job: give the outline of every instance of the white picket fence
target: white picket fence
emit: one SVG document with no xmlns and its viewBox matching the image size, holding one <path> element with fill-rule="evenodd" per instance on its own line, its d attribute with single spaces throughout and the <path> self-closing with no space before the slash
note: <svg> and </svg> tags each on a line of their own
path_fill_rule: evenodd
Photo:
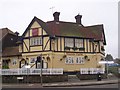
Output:
<svg viewBox="0 0 120 90">
<path fill-rule="evenodd" d="M 27 74 L 32 75 L 40 75 L 41 71 L 41 69 L 0 69 L 0 75 L 29 75 Z M 97 74 L 99 71 L 102 75 L 103 74 L 105 73 L 105 69 L 103 68 L 80 68 L 80 74 Z M 42 69 L 42 74 L 45 75 L 62 75 L 63 73 L 63 68 L 48 68 L 46 69 Z M 118 73 L 120 73 L 120 67 L 118 70 Z"/>
<path fill-rule="evenodd" d="M 105 73 L 105 69 L 103 68 L 80 68 L 80 74 L 95 74 L 99 73 L 104 74 Z"/>
<path fill-rule="evenodd" d="M 118 72 L 120 75 L 120 68 L 118 68 Z"/>
<path fill-rule="evenodd" d="M 0 69 L 0 75 L 29 75 L 27 74 L 32 75 L 40 75 L 41 73 L 41 69 Z M 61 74 L 59 75 L 63 74 L 63 68 L 49 68 L 47 69 L 42 69 L 42 74 L 45 75 L 58 75 Z"/>
</svg>

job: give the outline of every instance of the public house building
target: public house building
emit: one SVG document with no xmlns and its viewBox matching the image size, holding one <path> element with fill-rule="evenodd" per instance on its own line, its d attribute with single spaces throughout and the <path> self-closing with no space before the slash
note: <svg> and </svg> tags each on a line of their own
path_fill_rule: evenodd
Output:
<svg viewBox="0 0 120 90">
<path fill-rule="evenodd" d="M 98 25 L 86 26 L 83 25 L 81 20 L 82 16 L 83 15 L 79 15 L 75 16 L 75 18 L 76 22 L 71 22 L 61 21 L 59 20 L 60 12 L 56 12 L 54 13 L 53 14 L 54 20 L 52 21 L 45 22 L 40 19 L 36 17 L 34 17 L 26 29 L 18 42 L 19 42 L 19 52 L 22 53 L 22 57 L 20 61 L 19 59 L 19 67 L 17 68 L 21 68 L 23 67 L 27 64 L 30 65 L 30 68 L 38 68 L 38 69 L 42 66 L 42 68 L 62 68 L 65 73 L 71 73 L 80 72 L 80 69 L 83 68 L 105 68 L 104 65 L 99 64 L 98 62 L 105 58 L 105 51 L 104 46 L 106 45 L 106 41 L 105 37 L 104 28 L 103 24 Z M 42 63 L 41 65 L 41 61 L 37 60 L 38 55 L 39 56 L 41 56 Z"/>
</svg>

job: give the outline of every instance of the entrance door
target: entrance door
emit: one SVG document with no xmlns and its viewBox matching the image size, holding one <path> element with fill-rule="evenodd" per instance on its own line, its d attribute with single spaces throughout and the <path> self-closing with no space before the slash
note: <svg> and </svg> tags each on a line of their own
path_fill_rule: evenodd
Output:
<svg viewBox="0 0 120 90">
<path fill-rule="evenodd" d="M 9 61 L 11 60 L 3 60 L 2 65 L 2 69 L 9 69 Z"/>
</svg>

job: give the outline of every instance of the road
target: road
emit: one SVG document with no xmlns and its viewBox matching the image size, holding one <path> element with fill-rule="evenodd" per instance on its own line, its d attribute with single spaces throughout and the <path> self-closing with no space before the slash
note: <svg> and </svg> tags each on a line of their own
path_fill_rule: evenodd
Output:
<svg viewBox="0 0 120 90">
<path fill-rule="evenodd" d="M 118 88 L 118 84 L 106 84 L 104 85 L 96 85 L 84 86 L 79 86 L 67 87 L 63 87 L 66 88 Z"/>
<path fill-rule="evenodd" d="M 78 86 L 64 87 L 42 87 L 45 88 L 118 88 L 118 84 L 106 84 L 104 85 L 97 85 L 83 86 Z M 20 84 L 13 86 L 15 85 L 6 85 L 2 87 L 4 88 L 41 88 L 40 84 L 25 84 L 27 85 L 23 84 L 25 85 L 18 85 Z"/>
</svg>

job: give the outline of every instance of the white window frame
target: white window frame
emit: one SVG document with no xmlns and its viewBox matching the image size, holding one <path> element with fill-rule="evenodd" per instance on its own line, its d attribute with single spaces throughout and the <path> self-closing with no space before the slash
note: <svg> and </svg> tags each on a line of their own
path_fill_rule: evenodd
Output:
<svg viewBox="0 0 120 90">
<path fill-rule="evenodd" d="M 79 48 L 83 48 L 84 47 L 83 43 L 83 39 L 75 39 L 75 47 Z"/>
<path fill-rule="evenodd" d="M 16 65 L 17 64 L 17 60 L 15 59 L 12 60 L 12 65 Z"/>
<path fill-rule="evenodd" d="M 65 47 L 74 47 L 74 39 L 72 38 L 65 38 Z"/>
<path fill-rule="evenodd" d="M 37 59 L 37 58 L 32 57 L 32 59 L 31 57 L 29 63 L 31 64 L 35 64 L 35 63 Z"/>
<path fill-rule="evenodd" d="M 38 45 L 42 45 L 42 37 L 33 37 L 35 38 L 31 38 L 30 41 L 30 46 Z"/>
<path fill-rule="evenodd" d="M 85 62 L 85 61 L 84 57 L 76 57 L 76 64 L 84 64 Z"/>
<path fill-rule="evenodd" d="M 74 57 L 67 57 L 65 61 L 66 64 L 74 64 Z"/>
</svg>

